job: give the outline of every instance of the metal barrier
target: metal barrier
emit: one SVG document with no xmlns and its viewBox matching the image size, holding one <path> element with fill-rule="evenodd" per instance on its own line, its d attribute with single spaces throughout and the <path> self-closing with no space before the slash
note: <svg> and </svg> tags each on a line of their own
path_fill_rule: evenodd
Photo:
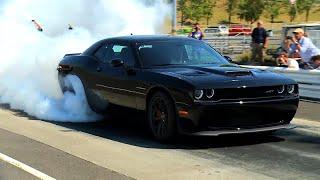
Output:
<svg viewBox="0 0 320 180">
<path fill-rule="evenodd" d="M 247 51 L 251 50 L 251 36 L 219 36 L 217 37 L 205 37 L 204 40 L 206 42 L 212 46 L 220 52 L 220 53 L 225 54 L 241 54 L 245 51 Z M 269 37 L 269 46 L 272 47 L 279 47 L 281 43 L 280 37 L 279 37 L 273 36 L 275 37 Z"/>
<path fill-rule="evenodd" d="M 250 43 L 251 45 L 251 37 L 249 36 L 224 36 L 220 37 L 215 37 L 205 38 L 204 41 L 205 41 L 216 49 L 221 53 L 224 54 L 240 54 L 244 51 L 250 50 L 251 48 Z"/>
<path fill-rule="evenodd" d="M 300 96 L 303 98 L 308 99 L 319 101 L 320 101 L 320 70 L 295 70 L 287 68 L 279 67 L 258 66 L 244 66 L 247 67 L 254 68 L 272 71 L 278 73 L 283 74 L 293 79 L 299 83 Z"/>
</svg>

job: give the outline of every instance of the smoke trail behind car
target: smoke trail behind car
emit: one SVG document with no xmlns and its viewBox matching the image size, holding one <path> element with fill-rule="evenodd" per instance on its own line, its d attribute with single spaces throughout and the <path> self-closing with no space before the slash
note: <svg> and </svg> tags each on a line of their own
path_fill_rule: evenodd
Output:
<svg viewBox="0 0 320 180">
<path fill-rule="evenodd" d="M 0 103 L 4 103 L 9 104 L 12 109 L 22 110 L 30 115 L 44 120 L 76 122 L 82 122 L 95 121 L 100 117 L 91 111 L 87 104 L 84 93 L 81 92 L 82 84 L 75 78 L 73 82 L 75 87 L 80 87 L 79 94 L 67 93 L 63 94 L 59 86 L 56 68 L 64 54 L 82 52 L 94 42 L 102 38 L 118 35 L 141 34 L 154 34 L 159 25 L 164 24 L 164 20 L 168 15 L 168 6 L 160 0 L 155 0 L 155 2 L 147 5 L 142 1 L 136 0 L 123 0 L 119 1 L 103 0 L 95 0 L 91 1 L 83 0 L 56 1 L 44 0 L 31 0 L 21 1 L 18 0 L 14 1 L 8 1 L 2 9 L 0 16 L 0 90 Z M 36 20 L 43 29 L 43 32 L 37 31 L 30 20 Z M 73 24 L 73 30 L 68 29 L 69 24 Z"/>
</svg>

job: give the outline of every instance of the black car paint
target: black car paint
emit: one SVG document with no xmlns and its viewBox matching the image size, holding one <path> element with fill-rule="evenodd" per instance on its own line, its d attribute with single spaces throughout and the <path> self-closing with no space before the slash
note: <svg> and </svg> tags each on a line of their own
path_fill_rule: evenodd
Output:
<svg viewBox="0 0 320 180">
<path fill-rule="evenodd" d="M 266 86 L 267 87 L 293 84 L 297 86 L 295 81 L 281 75 L 262 70 L 245 68 L 231 64 L 227 64 L 222 66 L 216 65 L 183 65 L 146 68 L 143 67 L 137 51 L 134 46 L 139 42 L 158 41 L 156 40 L 167 41 L 173 40 L 184 41 L 196 41 L 194 39 L 166 36 L 127 36 L 107 39 L 97 42 L 80 55 L 65 56 L 59 65 L 69 66 L 72 67 L 72 71 L 68 72 L 59 71 L 61 75 L 69 73 L 76 75 L 80 78 L 85 88 L 101 94 L 105 101 L 118 105 L 133 108 L 140 110 L 146 110 L 149 96 L 154 92 L 160 90 L 166 92 L 176 104 L 176 110 L 186 110 L 190 112 L 189 117 L 180 117 L 178 124 L 184 120 L 191 122 L 193 128 L 180 126 L 180 131 L 191 133 L 201 130 L 201 119 L 207 110 L 219 108 L 232 109 L 257 106 L 263 109 L 274 109 L 277 114 L 290 114 L 288 120 L 282 123 L 288 124 L 298 108 L 299 97 L 298 92 L 293 95 L 282 96 L 266 98 L 248 99 L 236 99 L 226 102 L 202 101 L 196 101 L 193 97 L 194 90 L 199 89 L 219 89 L 222 91 L 227 88 L 240 89 L 242 88 Z M 96 58 L 94 54 L 102 45 L 116 43 L 128 45 L 133 51 L 136 63 L 131 68 L 125 65 L 120 67 L 112 67 L 111 62 L 104 62 Z M 227 72 L 249 72 L 249 75 L 239 76 L 230 76 Z M 219 114 L 217 118 L 222 118 L 223 114 Z M 232 126 L 226 128 L 237 128 Z"/>
</svg>

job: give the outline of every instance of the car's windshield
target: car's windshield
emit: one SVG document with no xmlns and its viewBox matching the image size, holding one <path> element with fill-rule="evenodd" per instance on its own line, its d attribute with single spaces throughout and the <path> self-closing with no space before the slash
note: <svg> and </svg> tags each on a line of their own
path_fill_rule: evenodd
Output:
<svg viewBox="0 0 320 180">
<path fill-rule="evenodd" d="M 138 43 L 137 47 L 142 63 L 143 67 L 165 66 L 174 65 L 190 65 L 211 64 L 228 64 L 229 62 L 222 56 L 212 48 L 208 45 L 200 41 L 199 42 L 193 41 L 158 41 L 154 42 Z"/>
</svg>

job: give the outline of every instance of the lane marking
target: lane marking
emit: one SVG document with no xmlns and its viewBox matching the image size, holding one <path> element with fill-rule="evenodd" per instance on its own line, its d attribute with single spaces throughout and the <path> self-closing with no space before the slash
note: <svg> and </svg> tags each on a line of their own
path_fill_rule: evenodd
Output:
<svg viewBox="0 0 320 180">
<path fill-rule="evenodd" d="M 2 160 L 14 166 L 27 172 L 40 179 L 47 180 L 56 180 L 56 179 L 49 176 L 29 166 L 14 159 L 4 154 L 0 153 L 0 160 Z"/>
</svg>

